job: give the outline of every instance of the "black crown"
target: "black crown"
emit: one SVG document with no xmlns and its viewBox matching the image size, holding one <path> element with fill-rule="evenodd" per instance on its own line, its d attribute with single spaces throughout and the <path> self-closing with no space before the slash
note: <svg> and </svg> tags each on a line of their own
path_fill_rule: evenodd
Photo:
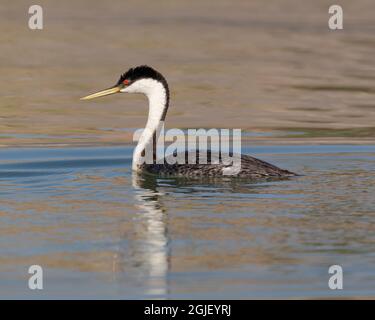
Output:
<svg viewBox="0 0 375 320">
<path fill-rule="evenodd" d="M 134 68 L 130 68 L 128 71 L 121 75 L 120 79 L 119 79 L 118 83 L 123 83 L 125 79 L 131 82 L 133 82 L 140 79 L 149 78 L 162 82 L 166 87 L 168 87 L 165 79 L 159 72 L 152 68 L 146 65 L 141 65 L 143 66 L 138 66 Z"/>
</svg>

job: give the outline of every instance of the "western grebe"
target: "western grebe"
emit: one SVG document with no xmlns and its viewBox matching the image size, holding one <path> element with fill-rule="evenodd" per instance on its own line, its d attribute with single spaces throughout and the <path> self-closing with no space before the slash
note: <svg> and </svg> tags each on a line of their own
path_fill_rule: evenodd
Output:
<svg viewBox="0 0 375 320">
<path fill-rule="evenodd" d="M 200 156 L 199 152 L 191 152 L 185 151 L 184 157 L 187 163 L 182 163 L 170 164 L 165 161 L 161 164 L 156 159 L 155 135 L 160 125 L 165 119 L 169 105 L 170 96 L 167 82 L 163 76 L 159 72 L 148 66 L 144 65 L 129 69 L 126 73 L 122 74 L 117 83 L 111 88 L 81 98 L 81 100 L 87 100 L 117 93 L 141 93 L 147 96 L 149 103 L 149 109 L 148 120 L 133 154 L 132 170 L 139 172 L 145 172 L 153 174 L 172 176 L 184 176 L 190 177 L 205 176 L 212 177 L 223 176 L 223 172 L 228 169 L 228 165 L 222 162 L 222 157 L 219 153 L 208 151 L 206 163 L 199 162 Z M 250 156 L 240 154 L 241 159 L 240 168 L 235 176 L 246 177 L 252 179 L 293 176 L 297 174 L 281 169 L 268 163 Z M 147 165 L 142 160 L 147 146 L 153 147 L 153 163 Z M 188 163 L 187 159 L 191 159 L 192 154 L 197 159 L 196 163 Z"/>
</svg>

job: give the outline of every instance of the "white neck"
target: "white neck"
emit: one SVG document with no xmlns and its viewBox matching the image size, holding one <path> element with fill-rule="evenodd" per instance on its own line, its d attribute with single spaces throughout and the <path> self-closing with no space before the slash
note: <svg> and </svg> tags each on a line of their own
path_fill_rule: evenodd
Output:
<svg viewBox="0 0 375 320">
<path fill-rule="evenodd" d="M 167 108 L 167 93 L 165 88 L 162 83 L 153 79 L 141 79 L 122 91 L 124 92 L 135 93 L 142 93 L 147 96 L 149 103 L 149 110 L 148 119 L 145 128 L 142 133 L 133 154 L 133 158 L 132 169 L 138 171 L 142 162 L 142 153 L 145 149 L 147 147 L 153 144 L 153 134 L 157 131 L 166 108 Z"/>
</svg>

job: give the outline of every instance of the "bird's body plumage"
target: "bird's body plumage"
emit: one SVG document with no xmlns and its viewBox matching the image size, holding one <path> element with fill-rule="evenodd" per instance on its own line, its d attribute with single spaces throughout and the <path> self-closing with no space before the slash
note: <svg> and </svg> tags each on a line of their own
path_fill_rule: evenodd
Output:
<svg viewBox="0 0 375 320">
<path fill-rule="evenodd" d="M 162 163 L 146 164 L 142 164 L 141 171 L 152 174 L 163 176 L 190 177 L 214 177 L 223 176 L 223 170 L 231 166 L 225 164 L 220 153 L 209 151 L 205 152 L 207 156 L 207 160 L 202 163 L 199 151 L 195 152 L 191 152 L 185 151 L 185 163 L 181 163 L 169 164 L 167 159 Z M 273 165 L 266 162 L 247 155 L 241 155 L 241 164 L 240 169 L 236 175 L 239 177 L 246 177 L 250 179 L 276 178 L 281 177 L 288 177 L 295 176 L 295 174 L 287 170 L 281 169 Z M 192 159 L 194 156 L 196 159 L 195 163 L 189 163 L 188 159 Z"/>
</svg>

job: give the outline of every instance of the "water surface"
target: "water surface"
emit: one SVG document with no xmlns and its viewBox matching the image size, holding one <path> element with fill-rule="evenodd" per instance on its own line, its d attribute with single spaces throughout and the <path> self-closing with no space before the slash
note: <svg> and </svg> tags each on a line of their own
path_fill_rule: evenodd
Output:
<svg viewBox="0 0 375 320">
<path fill-rule="evenodd" d="M 131 147 L 57 148 L 0 149 L 0 297 L 5 298 L 215 298 L 262 298 L 375 297 L 374 251 L 375 233 L 374 214 L 375 202 L 374 193 L 375 146 L 336 145 L 316 146 L 263 146 L 247 147 L 243 150 L 260 158 L 301 174 L 300 177 L 279 181 L 213 180 L 215 181 L 134 177 L 131 172 Z M 30 291 L 27 286 L 27 268 L 35 263 L 44 267 L 44 291 Z M 331 291 L 328 287 L 328 267 L 335 264 L 341 265 L 344 270 L 344 291 Z"/>
<path fill-rule="evenodd" d="M 331 31 L 328 27 L 328 8 L 334 3 L 330 0 L 301 1 L 297 0 L 270 1 L 216 0 L 214 6 L 211 0 L 202 0 L 197 3 L 188 0 L 151 2 L 147 0 L 110 0 L 111 5 L 99 0 L 38 1 L 45 11 L 45 25 L 42 31 L 32 31 L 27 28 L 29 0 L 3 0 L 0 9 L 0 37 L 2 45 L 0 52 L 0 79 L 3 93 L 0 100 L 0 145 L 19 147 L 23 145 L 54 143 L 72 144 L 79 143 L 101 144 L 131 142 L 133 134 L 119 130 L 142 128 L 146 122 L 147 102 L 145 98 L 135 95 L 116 95 L 97 100 L 82 102 L 78 98 L 116 83 L 120 74 L 137 65 L 147 64 L 159 70 L 166 78 L 170 86 L 171 100 L 166 126 L 170 128 L 238 128 L 250 131 L 290 130 L 307 131 L 309 137 L 324 137 L 336 145 L 339 138 L 346 143 L 363 143 L 364 139 L 375 141 L 374 39 L 375 25 L 373 14 L 375 6 L 374 0 L 340 0 L 344 13 L 344 30 Z"/>
</svg>

